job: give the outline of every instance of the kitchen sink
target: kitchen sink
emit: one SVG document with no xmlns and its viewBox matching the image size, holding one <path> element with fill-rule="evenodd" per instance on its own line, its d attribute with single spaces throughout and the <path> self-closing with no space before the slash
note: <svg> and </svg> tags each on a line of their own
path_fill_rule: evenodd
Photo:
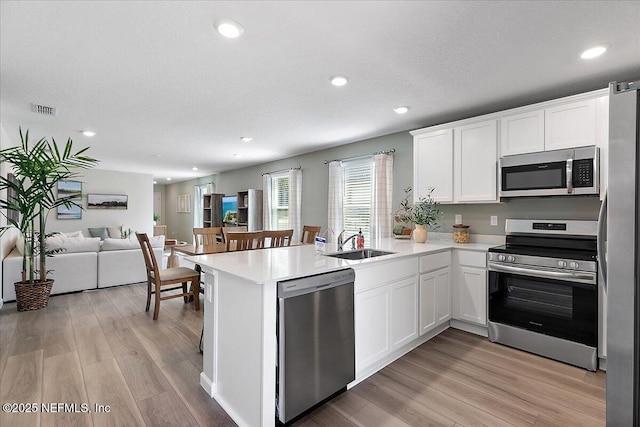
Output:
<svg viewBox="0 0 640 427">
<path fill-rule="evenodd" d="M 395 252 L 384 251 L 380 250 L 370 249 L 359 249 L 361 250 L 356 250 L 326 254 L 326 256 L 337 258 L 352 260 L 356 260 L 372 258 L 385 255 L 394 254 Z"/>
</svg>

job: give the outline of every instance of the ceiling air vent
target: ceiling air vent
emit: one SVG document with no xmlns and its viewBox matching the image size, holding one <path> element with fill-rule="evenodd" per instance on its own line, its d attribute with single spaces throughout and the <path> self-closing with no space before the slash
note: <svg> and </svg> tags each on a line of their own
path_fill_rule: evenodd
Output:
<svg viewBox="0 0 640 427">
<path fill-rule="evenodd" d="M 34 113 L 51 116 L 55 116 L 56 114 L 56 109 L 57 108 L 48 106 L 31 103 L 32 110 Z"/>
</svg>

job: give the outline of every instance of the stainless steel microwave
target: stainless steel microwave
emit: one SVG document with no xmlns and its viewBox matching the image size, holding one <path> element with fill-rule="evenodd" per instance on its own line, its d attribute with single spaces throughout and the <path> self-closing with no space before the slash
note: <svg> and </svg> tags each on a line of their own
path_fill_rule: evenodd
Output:
<svg viewBox="0 0 640 427">
<path fill-rule="evenodd" d="M 535 153 L 507 156 L 500 158 L 499 163 L 500 176 L 499 181 L 500 187 L 499 194 L 501 198 L 539 196 L 599 195 L 599 152 L 597 147 L 590 146 L 571 149 L 566 149 Z"/>
</svg>

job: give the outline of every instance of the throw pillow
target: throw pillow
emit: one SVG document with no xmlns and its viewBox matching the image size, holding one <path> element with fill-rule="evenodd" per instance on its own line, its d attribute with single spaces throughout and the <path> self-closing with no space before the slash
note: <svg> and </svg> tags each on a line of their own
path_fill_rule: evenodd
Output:
<svg viewBox="0 0 640 427">
<path fill-rule="evenodd" d="M 152 247 L 155 248 L 164 248 L 165 236 L 163 235 L 158 235 L 160 236 L 155 236 L 150 238 L 150 242 Z"/>
<path fill-rule="evenodd" d="M 74 237 L 84 237 L 84 236 L 81 230 L 77 231 L 64 233 L 61 233 L 67 237 L 73 238 Z"/>
<path fill-rule="evenodd" d="M 107 227 L 108 237 L 112 239 L 121 239 L 122 237 L 122 226 L 113 226 L 111 227 Z"/>
<path fill-rule="evenodd" d="M 109 238 L 109 235 L 106 227 L 98 227 L 94 228 L 88 228 L 91 237 L 99 237 L 101 241 L 102 240 Z"/>
</svg>

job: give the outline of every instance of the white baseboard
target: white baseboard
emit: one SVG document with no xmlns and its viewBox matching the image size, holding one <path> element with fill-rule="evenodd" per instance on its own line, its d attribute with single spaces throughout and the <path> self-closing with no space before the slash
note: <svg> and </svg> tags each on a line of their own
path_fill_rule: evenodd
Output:
<svg viewBox="0 0 640 427">
<path fill-rule="evenodd" d="M 216 388 L 214 383 L 206 376 L 204 372 L 200 372 L 200 383 L 201 387 L 205 390 L 210 397 L 214 397 L 213 396 L 216 391 Z"/>
<path fill-rule="evenodd" d="M 451 327 L 481 336 L 488 337 L 488 330 L 486 326 L 478 325 L 459 320 L 451 319 L 450 322 Z"/>
</svg>

